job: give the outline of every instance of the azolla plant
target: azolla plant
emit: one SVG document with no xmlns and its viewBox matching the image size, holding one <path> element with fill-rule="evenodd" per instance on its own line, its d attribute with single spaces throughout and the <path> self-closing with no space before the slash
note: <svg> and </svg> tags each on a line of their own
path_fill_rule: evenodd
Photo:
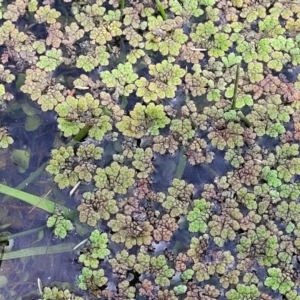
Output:
<svg viewBox="0 0 300 300">
<path fill-rule="evenodd" d="M 77 206 L 80 222 L 89 230 L 86 241 L 78 247 L 78 262 L 82 268 L 73 286 L 82 297 L 101 299 L 204 299 L 299 300 L 300 214 L 300 161 L 299 157 L 300 123 L 300 74 L 300 5 L 294 1 L 208 0 L 121 1 L 117 0 L 65 1 L 15 1 L 9 3 L 1 1 L 0 26 L 0 103 L 3 110 L 12 108 L 23 97 L 43 111 L 56 113 L 60 142 L 52 151 L 46 170 L 61 190 L 79 187 L 70 206 Z M 56 236 L 65 237 L 74 227 L 60 213 L 48 218 L 48 227 L 54 227 Z M 70 292 L 53 287 L 44 289 L 43 299 L 70 299 Z M 0 148 L 10 148 L 15 137 L 1 122 Z M 80 135 L 80 142 L 74 143 L 71 139 Z"/>
</svg>

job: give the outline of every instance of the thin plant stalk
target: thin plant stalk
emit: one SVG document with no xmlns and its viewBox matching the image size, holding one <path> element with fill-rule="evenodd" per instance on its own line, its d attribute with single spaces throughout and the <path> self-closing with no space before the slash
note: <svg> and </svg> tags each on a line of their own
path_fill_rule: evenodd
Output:
<svg viewBox="0 0 300 300">
<path fill-rule="evenodd" d="M 234 92 L 232 102 L 231 109 L 234 110 L 236 109 L 236 102 L 238 89 L 238 85 L 240 72 L 240 64 L 237 64 L 235 80 L 234 87 Z"/>
<path fill-rule="evenodd" d="M 155 0 L 156 5 L 163 19 L 164 20 L 168 19 L 167 18 L 166 12 L 165 11 L 160 1 L 161 0 Z"/>
<path fill-rule="evenodd" d="M 125 0 L 120 0 L 120 10 L 122 11 L 125 7 Z"/>
<path fill-rule="evenodd" d="M 240 73 L 240 64 L 237 64 L 235 80 L 234 86 L 234 90 L 232 102 L 231 108 L 232 110 L 236 110 L 236 104 L 238 89 L 238 85 Z M 252 125 L 252 124 L 244 115 L 240 110 L 237 114 L 244 123 L 249 127 L 253 126 Z"/>
</svg>

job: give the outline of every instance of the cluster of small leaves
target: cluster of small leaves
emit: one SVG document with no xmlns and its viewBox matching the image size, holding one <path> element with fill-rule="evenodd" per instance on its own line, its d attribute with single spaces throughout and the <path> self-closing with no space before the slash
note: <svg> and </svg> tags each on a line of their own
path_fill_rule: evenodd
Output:
<svg viewBox="0 0 300 300">
<path fill-rule="evenodd" d="M 212 275 L 217 274 L 221 275 L 225 274 L 228 269 L 231 268 L 231 264 L 234 262 L 234 258 L 231 254 L 230 251 L 225 251 L 223 252 L 219 251 L 213 256 L 215 257 L 215 261 L 211 261 L 208 265 L 203 262 L 198 262 L 194 264 L 193 269 L 194 270 L 196 279 L 200 282 L 205 281 L 203 280 L 208 280 Z"/>
<path fill-rule="evenodd" d="M 294 112 L 293 108 L 289 106 L 285 106 L 281 99 L 280 95 L 275 95 L 263 99 L 259 100 L 253 105 L 253 109 L 251 113 L 247 115 L 247 119 L 254 125 L 254 129 L 258 136 L 261 136 L 265 134 L 271 137 L 276 137 L 280 134 L 284 134 L 285 130 L 283 123 L 290 121 L 290 115 Z"/>
<path fill-rule="evenodd" d="M 195 138 L 189 145 L 185 153 L 186 154 L 191 165 L 195 165 L 205 163 L 210 163 L 213 161 L 214 157 L 214 152 L 210 151 L 207 150 L 207 144 L 205 140 L 200 138 Z"/>
<path fill-rule="evenodd" d="M 96 169 L 95 160 L 99 160 L 102 155 L 103 149 L 92 144 L 86 145 L 80 145 L 75 153 L 74 149 L 70 146 L 52 150 L 51 157 L 49 164 L 46 169 L 49 173 L 54 175 L 54 181 L 58 183 L 58 186 L 62 189 L 69 186 L 74 186 L 81 180 L 88 182 L 92 180 L 94 173 L 95 175 Z"/>
<path fill-rule="evenodd" d="M 95 68 L 101 66 L 107 66 L 109 63 L 108 58 L 109 60 L 109 54 L 106 50 L 106 46 L 97 46 L 93 48 L 85 55 L 80 55 L 77 60 L 76 65 L 78 68 L 82 68 L 83 70 L 87 72 L 91 71 Z"/>
<path fill-rule="evenodd" d="M 106 16 L 107 18 L 98 26 L 93 27 L 91 31 L 90 32 L 90 36 L 92 43 L 96 43 L 101 45 L 105 45 L 106 43 L 111 41 L 116 37 L 121 36 L 122 32 L 121 28 L 122 24 L 119 20 L 120 16 L 120 12 L 118 13 L 114 13 L 116 14 L 110 16 Z M 98 8 L 103 10 L 103 7 Z"/>
<path fill-rule="evenodd" d="M 136 73 L 135 74 L 132 66 L 133 65 L 128 62 L 124 64 L 119 64 L 115 70 L 114 68 L 111 72 L 109 71 L 104 71 L 100 73 L 102 80 L 108 88 L 113 88 L 115 89 L 115 93 L 118 97 L 119 95 L 128 96 L 134 91 L 135 87 L 134 82 L 138 77 Z"/>
<path fill-rule="evenodd" d="M 139 103 L 137 103 L 134 108 L 130 113 L 130 116 L 123 116 L 121 121 L 116 124 L 116 126 L 125 136 L 137 138 L 138 139 L 146 135 L 159 135 L 159 128 L 163 128 L 170 123 L 170 119 L 166 115 L 162 105 L 156 105 L 151 103 L 146 106 Z"/>
<path fill-rule="evenodd" d="M 108 225 L 114 233 L 111 238 L 113 242 L 120 243 L 124 243 L 127 248 L 130 249 L 137 244 L 139 246 L 144 245 L 150 245 L 153 239 L 152 235 L 153 227 L 148 221 L 133 221 L 131 216 L 121 214 L 117 214 L 116 217 L 108 222 Z"/>
<path fill-rule="evenodd" d="M 62 51 L 59 49 L 54 49 L 46 51 L 45 55 L 40 56 L 40 61 L 38 61 L 36 65 L 40 68 L 45 70 L 46 71 L 54 71 L 62 62 L 61 55 L 62 57 Z"/>
<path fill-rule="evenodd" d="M 81 289 L 85 290 L 89 290 L 92 294 L 96 294 L 96 296 L 100 288 L 106 284 L 108 280 L 105 276 L 104 271 L 103 269 L 93 270 L 89 268 L 85 267 L 83 267 L 82 271 L 78 278 L 78 285 Z"/>
<path fill-rule="evenodd" d="M 90 93 L 86 93 L 84 96 L 80 96 L 76 97 L 68 96 L 64 102 L 57 105 L 55 109 L 58 114 L 58 128 L 63 132 L 65 137 L 76 135 L 80 130 L 86 126 L 91 127 L 88 132 L 89 136 L 96 139 L 100 141 L 106 133 L 112 129 L 111 120 L 110 116 L 105 114 L 100 104 L 100 100 L 95 99 Z"/>
<path fill-rule="evenodd" d="M 0 80 L 4 82 L 9 83 L 13 82 L 15 78 L 15 75 L 12 74 L 10 70 L 5 69 L 5 68 L 1 63 L 0 65 Z M 0 94 L 2 97 L 2 91 Z"/>
<path fill-rule="evenodd" d="M 155 283 L 160 286 L 162 287 L 169 286 L 170 282 L 169 278 L 170 278 L 174 275 L 175 271 L 175 270 L 169 267 L 165 256 L 164 255 L 160 255 L 156 257 L 152 257 L 146 254 L 140 253 L 137 256 L 136 264 L 135 264 L 134 268 L 139 274 L 143 274 L 149 272 L 155 276 Z"/>
<path fill-rule="evenodd" d="M 189 231 L 192 232 L 196 232 L 205 233 L 207 229 L 207 221 L 210 215 L 210 204 L 208 201 L 207 203 L 205 199 L 197 199 L 193 201 L 193 210 L 189 212 L 187 216 L 187 220 L 189 221 Z"/>
<path fill-rule="evenodd" d="M 83 27 L 86 32 L 91 31 L 95 26 L 95 22 L 99 21 L 99 20 L 104 14 L 106 10 L 102 5 L 104 1 L 96 1 L 98 2 L 92 5 L 88 5 L 84 6 L 81 12 L 76 14 L 75 17 L 79 24 Z"/>
<path fill-rule="evenodd" d="M 226 146 L 227 147 L 232 148 L 239 147 L 243 146 L 244 142 L 243 137 L 244 130 L 242 126 L 240 124 L 232 122 L 229 122 L 226 128 L 210 132 L 207 137 L 211 140 L 211 144 L 220 150 L 224 150 Z"/>
<path fill-rule="evenodd" d="M 71 165 L 71 160 L 74 155 L 74 151 L 72 147 L 64 148 L 66 147 L 60 147 L 62 148 L 52 150 L 52 158 L 49 163 L 49 164 L 46 168 L 47 171 L 51 174 L 55 175 L 54 180 L 54 181 L 58 183 L 59 187 L 62 188 L 66 187 L 70 185 L 75 186 L 78 180 L 78 176 L 73 172 L 70 172 L 70 170 L 66 170 L 66 166 Z M 60 172 L 64 172 L 61 175 Z"/>
<path fill-rule="evenodd" d="M 283 274 L 282 270 L 274 267 L 275 268 L 269 268 L 268 271 L 268 276 L 265 281 L 264 284 L 269 287 L 273 290 L 277 290 L 283 295 L 290 291 L 294 285 L 293 279 L 285 275 L 287 274 Z"/>
<path fill-rule="evenodd" d="M 50 7 L 50 5 L 46 5 L 44 6 L 40 6 L 36 12 L 35 13 L 35 18 L 38 23 L 46 23 L 51 24 L 55 23 L 57 18 L 62 14 L 56 10 L 55 9 Z"/>
<path fill-rule="evenodd" d="M 270 266 L 278 263 L 277 252 L 278 245 L 278 241 L 277 237 L 270 232 L 264 225 L 259 225 L 254 232 L 254 230 L 249 230 L 246 236 L 243 236 L 240 240 L 237 246 L 238 254 L 238 258 L 244 259 L 253 255 L 253 252 L 258 255 L 259 255 L 257 259 L 259 264 L 263 266 Z"/>
<path fill-rule="evenodd" d="M 184 32 L 182 28 L 182 20 L 180 17 L 176 17 L 173 19 L 169 19 L 164 21 L 160 16 L 156 18 L 151 15 L 148 19 L 148 27 L 149 31 L 144 35 L 146 40 L 145 45 L 145 49 L 148 50 L 158 51 L 164 56 L 178 56 L 180 49 L 181 45 L 185 43 L 188 38 Z"/>
<path fill-rule="evenodd" d="M 153 151 L 162 154 L 166 154 L 164 153 L 168 152 L 173 155 L 178 148 L 178 144 L 180 144 L 174 139 L 173 135 L 166 136 L 158 135 L 159 136 L 155 136 L 153 140 Z"/>
<path fill-rule="evenodd" d="M 136 256 L 132 254 L 133 255 L 129 255 L 128 251 L 124 249 L 120 252 L 116 254 L 115 258 L 110 259 L 109 262 L 114 272 L 115 273 L 124 278 L 126 278 L 126 275 L 129 270 L 133 270 L 133 268 L 136 262 Z"/>
<path fill-rule="evenodd" d="M 69 232 L 73 230 L 73 225 L 71 221 L 65 218 L 63 214 L 61 213 L 55 213 L 47 219 L 47 227 L 52 228 L 53 228 L 54 234 L 58 237 L 62 239 L 63 239 L 67 236 L 68 232 Z"/>
<path fill-rule="evenodd" d="M 195 64 L 192 69 L 194 72 L 186 74 L 184 79 L 185 81 L 185 85 L 186 87 L 194 97 L 199 96 L 200 96 L 206 93 L 209 86 L 213 86 L 213 81 L 208 79 L 207 80 L 208 74 L 209 75 L 207 71 L 202 71 L 201 67 L 200 66 Z"/>
<path fill-rule="evenodd" d="M 168 194 L 166 197 L 162 197 L 159 202 L 162 202 L 162 206 L 167 209 L 170 213 L 171 217 L 175 217 L 181 215 L 186 215 L 188 211 L 188 208 L 192 200 L 194 185 L 192 184 L 187 184 L 184 180 L 174 179 L 172 182 L 172 186 L 168 188 Z"/>
<path fill-rule="evenodd" d="M 150 64 L 149 69 L 149 73 L 153 79 L 149 81 L 144 77 L 140 77 L 135 83 L 137 87 L 137 96 L 142 97 L 145 102 L 153 101 L 157 101 L 158 99 L 173 98 L 175 97 L 175 93 L 177 89 L 177 86 L 181 84 L 181 78 L 185 75 L 186 71 L 178 66 L 180 65 L 173 65 L 166 60 L 163 60 L 162 62 L 155 65 Z"/>
<path fill-rule="evenodd" d="M 112 162 L 111 165 L 106 167 L 105 169 L 99 168 L 96 169 L 96 174 L 94 177 L 96 187 L 103 189 L 102 188 L 108 187 L 116 193 L 121 194 L 126 194 L 128 188 L 130 188 L 135 182 L 134 178 L 135 176 L 135 170 L 127 167 L 128 166 L 122 166 L 116 162 Z"/>
<path fill-rule="evenodd" d="M 178 0 L 173 0 L 169 2 L 170 8 L 170 9 L 175 15 L 179 15 L 185 18 L 188 18 L 192 16 L 197 17 L 201 16 L 204 12 L 198 5 L 199 0 L 190 1 L 189 3 L 177 1 Z"/>
<path fill-rule="evenodd" d="M 12 137 L 10 136 L 9 135 L 7 128 L 4 127 L 0 127 L 0 148 L 4 148 L 4 149 L 9 147 L 9 145 L 11 145 L 14 141 Z"/>
<path fill-rule="evenodd" d="M 64 91 L 64 86 L 58 83 L 53 83 L 50 76 L 43 70 L 39 68 L 33 69 L 26 69 L 26 75 L 24 84 L 21 86 L 20 90 L 25 93 L 29 94 L 31 99 L 41 105 L 42 111 L 52 110 L 58 103 L 62 102 L 66 99 L 62 93 L 63 89 Z"/>
<path fill-rule="evenodd" d="M 110 251 L 107 246 L 108 240 L 107 234 L 106 233 L 102 233 L 98 230 L 94 230 L 91 234 L 89 238 L 89 243 L 85 250 L 83 252 L 79 257 L 79 261 L 86 267 L 92 268 L 94 269 L 98 267 L 99 263 L 99 261 L 103 259 L 109 255 Z"/>
<path fill-rule="evenodd" d="M 235 300 L 242 299 L 240 300 L 248 299 L 253 300 L 260 296 L 260 293 L 257 287 L 253 284 L 249 286 L 248 286 L 244 284 L 238 284 L 235 289 L 233 289 L 229 290 L 226 294 L 226 297 L 230 300 Z"/>
<path fill-rule="evenodd" d="M 106 189 L 98 190 L 91 192 L 87 192 L 83 194 L 82 198 L 82 202 L 77 208 L 80 214 L 79 216 L 79 220 L 86 223 L 91 226 L 95 226 L 99 220 L 108 220 L 112 214 L 114 214 L 118 212 L 117 202 L 114 198 L 114 192 L 110 191 Z"/>
<path fill-rule="evenodd" d="M 41 300 L 81 300 L 84 298 L 75 295 L 72 293 L 67 289 L 59 289 L 56 287 L 44 287 L 43 290 L 43 292 Z"/>
<path fill-rule="evenodd" d="M 148 178 L 152 172 L 154 168 L 152 162 L 153 156 L 153 152 L 151 148 L 147 148 L 144 150 L 140 148 L 138 148 L 135 153 L 133 157 L 134 159 L 132 163 L 136 170 L 138 170 L 137 174 L 137 178 Z"/>
<path fill-rule="evenodd" d="M 222 206 L 222 215 L 216 215 L 218 214 L 213 215 L 211 221 L 207 224 L 210 228 L 210 233 L 214 238 L 214 242 L 221 247 L 222 247 L 227 239 L 233 241 L 236 237 L 236 233 L 240 228 L 240 224 L 243 216 L 238 208 L 238 204 L 233 200 L 227 199 L 225 203 Z"/>
</svg>

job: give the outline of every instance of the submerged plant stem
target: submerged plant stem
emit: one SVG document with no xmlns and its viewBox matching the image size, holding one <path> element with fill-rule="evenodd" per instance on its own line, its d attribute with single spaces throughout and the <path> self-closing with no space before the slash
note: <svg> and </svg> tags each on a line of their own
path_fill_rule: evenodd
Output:
<svg viewBox="0 0 300 300">
<path fill-rule="evenodd" d="M 122 109 L 125 109 L 128 103 L 128 101 L 127 97 L 123 96 L 122 95 L 122 100 L 120 106 Z"/>
<path fill-rule="evenodd" d="M 184 154 L 184 148 L 182 147 L 181 151 L 180 149 L 179 159 L 175 175 L 174 177 L 178 179 L 181 179 L 184 172 L 186 166 L 187 158 Z"/>
<path fill-rule="evenodd" d="M 62 243 L 62 244 L 51 246 L 33 247 L 20 250 L 12 251 L 13 252 L 4 253 L 1 259 L 4 260 L 14 259 L 18 258 L 27 257 L 38 255 L 50 254 L 54 254 L 66 252 L 71 252 L 76 245 L 75 243 Z"/>
<path fill-rule="evenodd" d="M 39 232 L 45 229 L 46 227 L 47 226 L 42 226 L 37 228 L 36 228 L 21 232 L 9 235 L 1 236 L 0 237 L 0 243 L 3 242 L 16 238 L 27 235 L 34 233 Z"/>
<path fill-rule="evenodd" d="M 37 178 L 43 171 L 47 164 L 47 162 L 45 162 L 35 171 L 31 173 L 29 177 L 25 179 L 25 180 L 15 187 L 16 190 L 22 190 Z M 7 195 L 3 197 L 3 202 L 7 201 L 9 198 L 9 196 Z"/>
</svg>

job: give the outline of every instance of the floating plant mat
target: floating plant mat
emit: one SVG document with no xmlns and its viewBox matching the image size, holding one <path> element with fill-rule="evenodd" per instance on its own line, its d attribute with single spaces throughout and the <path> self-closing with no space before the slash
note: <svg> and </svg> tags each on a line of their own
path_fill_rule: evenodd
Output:
<svg viewBox="0 0 300 300">
<path fill-rule="evenodd" d="M 0 191 L 3 195 L 0 205 L 6 212 L 0 215 L 0 230 L 10 232 L 0 242 L 14 238 L 13 252 L 5 252 L 0 246 L 0 299 L 161 299 L 184 300 L 203 299 L 300 300 L 300 278 L 300 180 L 299 134 L 300 122 L 300 1 L 247 0 L 163 0 L 20 1 L 0 2 Z"/>
</svg>

